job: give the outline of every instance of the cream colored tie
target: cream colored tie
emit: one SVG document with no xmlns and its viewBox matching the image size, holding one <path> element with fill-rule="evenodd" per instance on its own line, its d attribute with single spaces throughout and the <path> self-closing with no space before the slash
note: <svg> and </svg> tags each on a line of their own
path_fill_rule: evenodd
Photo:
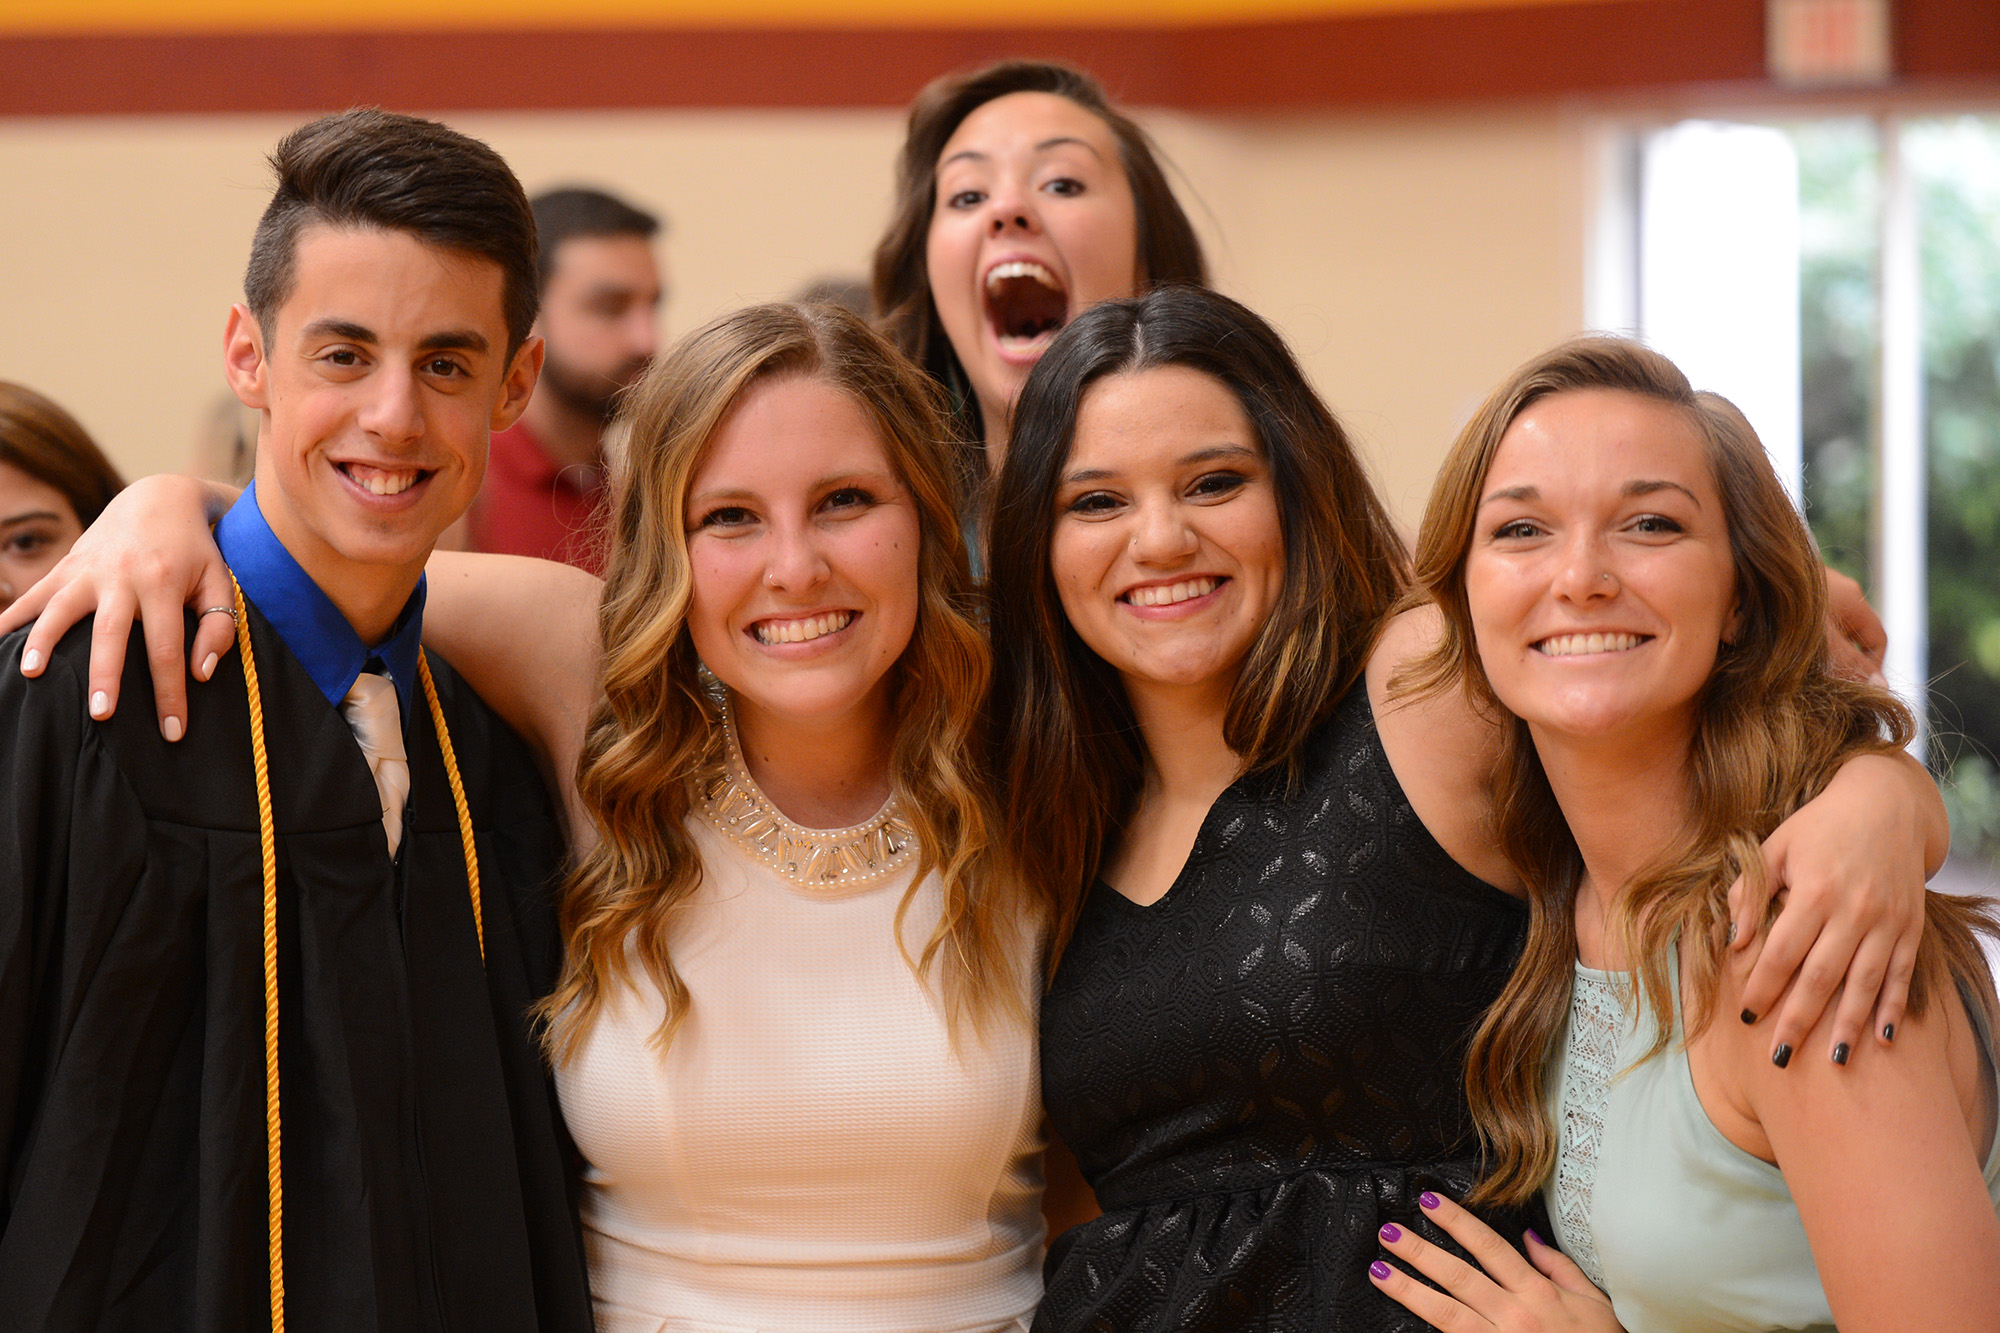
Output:
<svg viewBox="0 0 2000 1333">
<path fill-rule="evenodd" d="M 393 858 L 399 848 L 403 815 L 410 783 L 398 698 L 392 682 L 382 675 L 361 673 L 343 701 L 341 710 L 355 735 L 379 790 L 389 853 Z"/>
</svg>

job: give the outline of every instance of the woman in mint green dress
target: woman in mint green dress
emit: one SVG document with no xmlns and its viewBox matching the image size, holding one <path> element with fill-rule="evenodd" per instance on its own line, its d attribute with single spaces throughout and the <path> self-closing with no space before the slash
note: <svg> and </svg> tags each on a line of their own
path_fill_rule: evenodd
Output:
<svg viewBox="0 0 2000 1333">
<path fill-rule="evenodd" d="M 1415 691 L 1463 682 L 1516 717 L 1500 776 L 1501 836 L 1537 907 L 1523 962 L 1473 1042 L 1467 1085 L 1493 1168 L 1473 1202 L 1510 1203 L 1542 1190 L 1563 1252 L 1531 1241 L 1528 1261 L 1447 1199 L 1420 1202 L 1487 1267 L 1484 1274 L 1398 1230 L 1388 1250 L 1443 1287 L 1442 1293 L 1381 1262 L 1370 1270 L 1378 1286 L 1432 1323 L 1454 1329 L 1691 1329 L 1992 1330 L 2000 1327 L 2000 1160 L 1995 1150 L 1994 991 L 1975 933 L 1995 926 L 1988 903 L 1929 894 L 1909 1013 L 1884 1042 L 1853 1052 L 1821 1020 L 1793 1067 L 1738 1019 L 1748 959 L 1727 949 L 1727 887 L 1741 869 L 1761 884 L 1755 841 L 1817 791 L 1845 758 L 1905 745 L 1912 719 L 1888 692 L 1835 677 L 1827 668 L 1818 553 L 1747 423 L 1725 399 L 1694 393 L 1669 361 L 1631 342 L 1591 338 L 1533 361 L 1491 397 L 1460 438 L 1435 487 L 1417 556 L 1418 583 L 1445 611 L 1445 642 L 1402 683 Z"/>
<path fill-rule="evenodd" d="M 1472 1044 L 1467 1088 L 1493 1167 L 1473 1203 L 1510 1203 L 1543 1191 L 1563 1254 L 1532 1238 L 1529 1263 L 1450 1200 L 1421 1202 L 1487 1269 L 1482 1273 L 1400 1231 L 1383 1241 L 1443 1293 L 1381 1262 L 1371 1268 L 1376 1285 L 1439 1327 L 1529 1329 L 1981 1329 L 2000 1328 L 2000 1161 L 1994 1142 L 1994 991 L 1975 933 L 1995 929 L 1990 904 L 1930 895 L 1909 1014 L 1883 1042 L 1852 1052 L 1820 1022 L 1795 1070 L 1738 1019 L 1748 960 L 1726 948 L 1728 885 L 1741 870 L 1763 885 L 1751 848 L 1848 758 L 1906 744 L 1911 715 L 1886 692 L 1833 677 L 1826 665 L 1818 552 L 1743 415 L 1635 342 L 1593 337 L 1548 351 L 1488 398 L 1443 465 L 1418 548 L 1418 585 L 1443 608 L 1449 632 L 1401 686 L 1418 692 L 1463 683 L 1516 718 L 1500 780 L 1501 838 L 1537 901 L 1524 961 Z"/>
</svg>

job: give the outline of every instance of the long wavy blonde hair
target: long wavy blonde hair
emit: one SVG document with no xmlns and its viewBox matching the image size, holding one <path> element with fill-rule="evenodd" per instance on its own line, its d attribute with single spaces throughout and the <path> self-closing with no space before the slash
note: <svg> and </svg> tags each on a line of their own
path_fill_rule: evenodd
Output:
<svg viewBox="0 0 2000 1333">
<path fill-rule="evenodd" d="M 1701 441 L 1720 495 L 1734 561 L 1740 624 L 1700 695 L 1687 772 L 1690 816 L 1686 829 L 1640 873 L 1615 907 L 1607 929 L 1636 967 L 1639 1000 L 1658 1021 L 1651 1059 L 1669 1047 L 1673 1001 L 1668 963 L 1678 937 L 1687 960 L 1685 1034 L 1690 1041 L 1710 1023 L 1729 914 L 1726 890 L 1740 874 L 1771 916 L 1771 893 L 1759 846 L 1778 824 L 1819 792 L 1848 758 L 1900 749 L 1912 736 L 1912 718 L 1892 694 L 1833 674 L 1825 639 L 1826 593 L 1819 553 L 1748 422 L 1726 398 L 1694 391 L 1673 362 L 1633 341 L 1598 336 L 1569 342 L 1527 364 L 1490 396 L 1458 439 L 1435 483 L 1417 546 L 1412 601 L 1435 601 L 1445 620 L 1440 645 L 1393 682 L 1397 692 L 1464 687 L 1475 701 L 1506 717 L 1476 654 L 1464 571 L 1485 479 L 1508 426 L 1537 400 L 1570 390 L 1609 389 L 1637 394 L 1679 408 Z M 1529 886 L 1531 925 L 1521 962 L 1474 1037 L 1467 1056 L 1467 1097 L 1488 1152 L 1488 1175 L 1471 1198 L 1476 1204 L 1524 1202 L 1552 1171 L 1558 1146 L 1543 1073 L 1565 1030 L 1577 953 L 1573 918 L 1583 863 L 1524 723 L 1511 718 L 1495 790 L 1496 832 L 1503 850 Z M 1919 1016 L 1939 990 L 1963 986 L 1993 1022 L 1995 1002 L 1975 932 L 1996 928 L 1990 903 L 1930 894 L 1908 1011 Z"/>
<path fill-rule="evenodd" d="M 734 311 L 680 341 L 635 387 L 624 411 L 630 430 L 611 518 L 611 551 L 599 620 L 604 652 L 604 698 L 592 715 L 579 765 L 578 790 L 601 835 L 570 877 L 559 908 L 567 956 L 561 982 L 540 1008 L 549 1056 L 560 1064 L 572 1056 L 633 964 L 644 970 L 666 999 L 657 1043 L 668 1045 L 689 1011 L 690 997 L 669 953 L 673 926 L 701 880 L 701 859 L 686 826 L 698 783 L 721 762 L 725 748 L 721 699 L 704 679 L 685 621 L 693 590 L 684 515 L 688 487 L 723 419 L 752 387 L 788 377 L 814 377 L 849 395 L 868 417 L 919 514 L 918 610 L 910 643 L 893 668 L 896 733 L 889 778 L 917 835 L 920 863 L 895 917 L 898 941 L 918 883 L 934 872 L 942 885 L 943 914 L 919 957 L 906 959 L 922 978 L 937 976 L 954 1031 L 967 1019 L 977 1028 L 998 1012 L 1027 1019 L 1021 979 L 1031 967 L 1019 901 L 995 867 L 993 797 L 981 756 L 990 661 L 958 519 L 959 491 L 936 388 L 860 318 L 834 307 L 773 304 Z"/>
</svg>

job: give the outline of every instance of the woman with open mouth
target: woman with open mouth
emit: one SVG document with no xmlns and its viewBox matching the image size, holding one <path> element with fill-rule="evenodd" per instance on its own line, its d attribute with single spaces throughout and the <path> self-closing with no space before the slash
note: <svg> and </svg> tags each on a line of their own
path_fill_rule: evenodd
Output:
<svg viewBox="0 0 2000 1333">
<path fill-rule="evenodd" d="M 1480 1171 L 1461 1062 L 1480 1015 L 1505 986 L 1530 926 L 1521 878 L 1489 832 L 1499 727 L 1456 694 L 1390 702 L 1386 681 L 1437 636 L 1435 615 L 1390 616 L 1406 578 L 1403 547 L 1344 434 L 1270 326 L 1225 296 L 1185 286 L 1099 304 L 1065 328 L 1024 386 L 989 528 L 1002 824 L 1024 876 L 1045 895 L 1058 960 L 1040 1012 L 1043 1097 L 1052 1128 L 1074 1152 L 1106 1212 L 1053 1240 L 1036 1330 L 1312 1333 L 1425 1328 L 1369 1281 L 1383 1241 L 1415 1233 L 1448 1247 L 1424 1200 L 1470 1189 Z M 1774 833 L 1766 853 L 1784 859 L 1792 899 L 1776 922 L 1745 916 L 1766 947 L 1742 1006 L 1766 1014 L 1804 953 L 1855 978 L 1823 1026 L 1859 1044 L 1893 948 L 1915 949 L 1923 861 L 1943 858 L 1943 810 L 1929 778 L 1907 757 L 1852 759 L 1823 796 Z M 1833 991 L 1793 985 L 1777 1023 L 1743 1029 L 1750 1039 L 1798 1044 Z M 1862 916 L 1893 922 L 1863 940 Z"/>
<path fill-rule="evenodd" d="M 933 81 L 913 102 L 898 166 L 897 210 L 875 253 L 874 304 L 893 342 L 948 390 L 961 441 L 984 450 L 986 462 L 967 466 L 973 479 L 982 479 L 1004 452 L 1013 404 L 1029 371 L 1064 324 L 1096 302 L 1166 283 L 1206 284 L 1201 247 L 1144 131 L 1110 104 L 1094 78 L 1064 65 L 1009 61 Z"/>
<path fill-rule="evenodd" d="M 1484 1267 L 1447 1260 L 1415 1235 L 1384 1229 L 1389 1251 L 1443 1287 L 1440 1292 L 1377 1260 L 1372 1281 L 1438 1327 L 1562 1330 L 1989 1330 L 2000 1326 L 2000 1148 L 1996 1143 L 1995 994 L 1975 933 L 1996 928 L 1992 901 L 1928 895 L 1911 1004 L 1891 1043 L 1855 1050 L 1828 1020 L 1775 1051 L 1743 1022 L 1746 961 L 1726 946 L 1729 883 L 1748 872 L 1760 903 L 1769 893 L 1754 846 L 1854 756 L 1896 752 L 1912 735 L 1910 713 L 1886 690 L 1839 678 L 1828 665 L 1818 551 L 1750 425 L 1725 399 L 1695 392 L 1672 362 L 1635 343 L 1599 337 L 1562 346 L 1523 366 L 1475 415 L 1440 472 L 1417 552 L 1417 584 L 1444 612 L 1449 630 L 1405 686 L 1471 693 L 1508 717 L 1496 834 L 1526 878 L 1537 910 L 1524 961 L 1471 1045 L 1471 1096 L 1493 1168 L 1475 1203 L 1545 1198 L 1563 1251 L 1530 1241 L 1525 1259 L 1445 1196 L 1420 1202 Z"/>
</svg>

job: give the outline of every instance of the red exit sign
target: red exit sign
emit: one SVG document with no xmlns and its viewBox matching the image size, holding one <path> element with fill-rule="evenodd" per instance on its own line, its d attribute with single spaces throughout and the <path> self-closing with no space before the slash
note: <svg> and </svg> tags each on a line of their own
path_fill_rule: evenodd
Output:
<svg viewBox="0 0 2000 1333">
<path fill-rule="evenodd" d="M 1889 0 L 1767 0 L 1767 71 L 1774 81 L 1793 86 L 1848 86 L 1886 83 L 1892 74 L 1889 34 L 1890 24 Z"/>
</svg>

